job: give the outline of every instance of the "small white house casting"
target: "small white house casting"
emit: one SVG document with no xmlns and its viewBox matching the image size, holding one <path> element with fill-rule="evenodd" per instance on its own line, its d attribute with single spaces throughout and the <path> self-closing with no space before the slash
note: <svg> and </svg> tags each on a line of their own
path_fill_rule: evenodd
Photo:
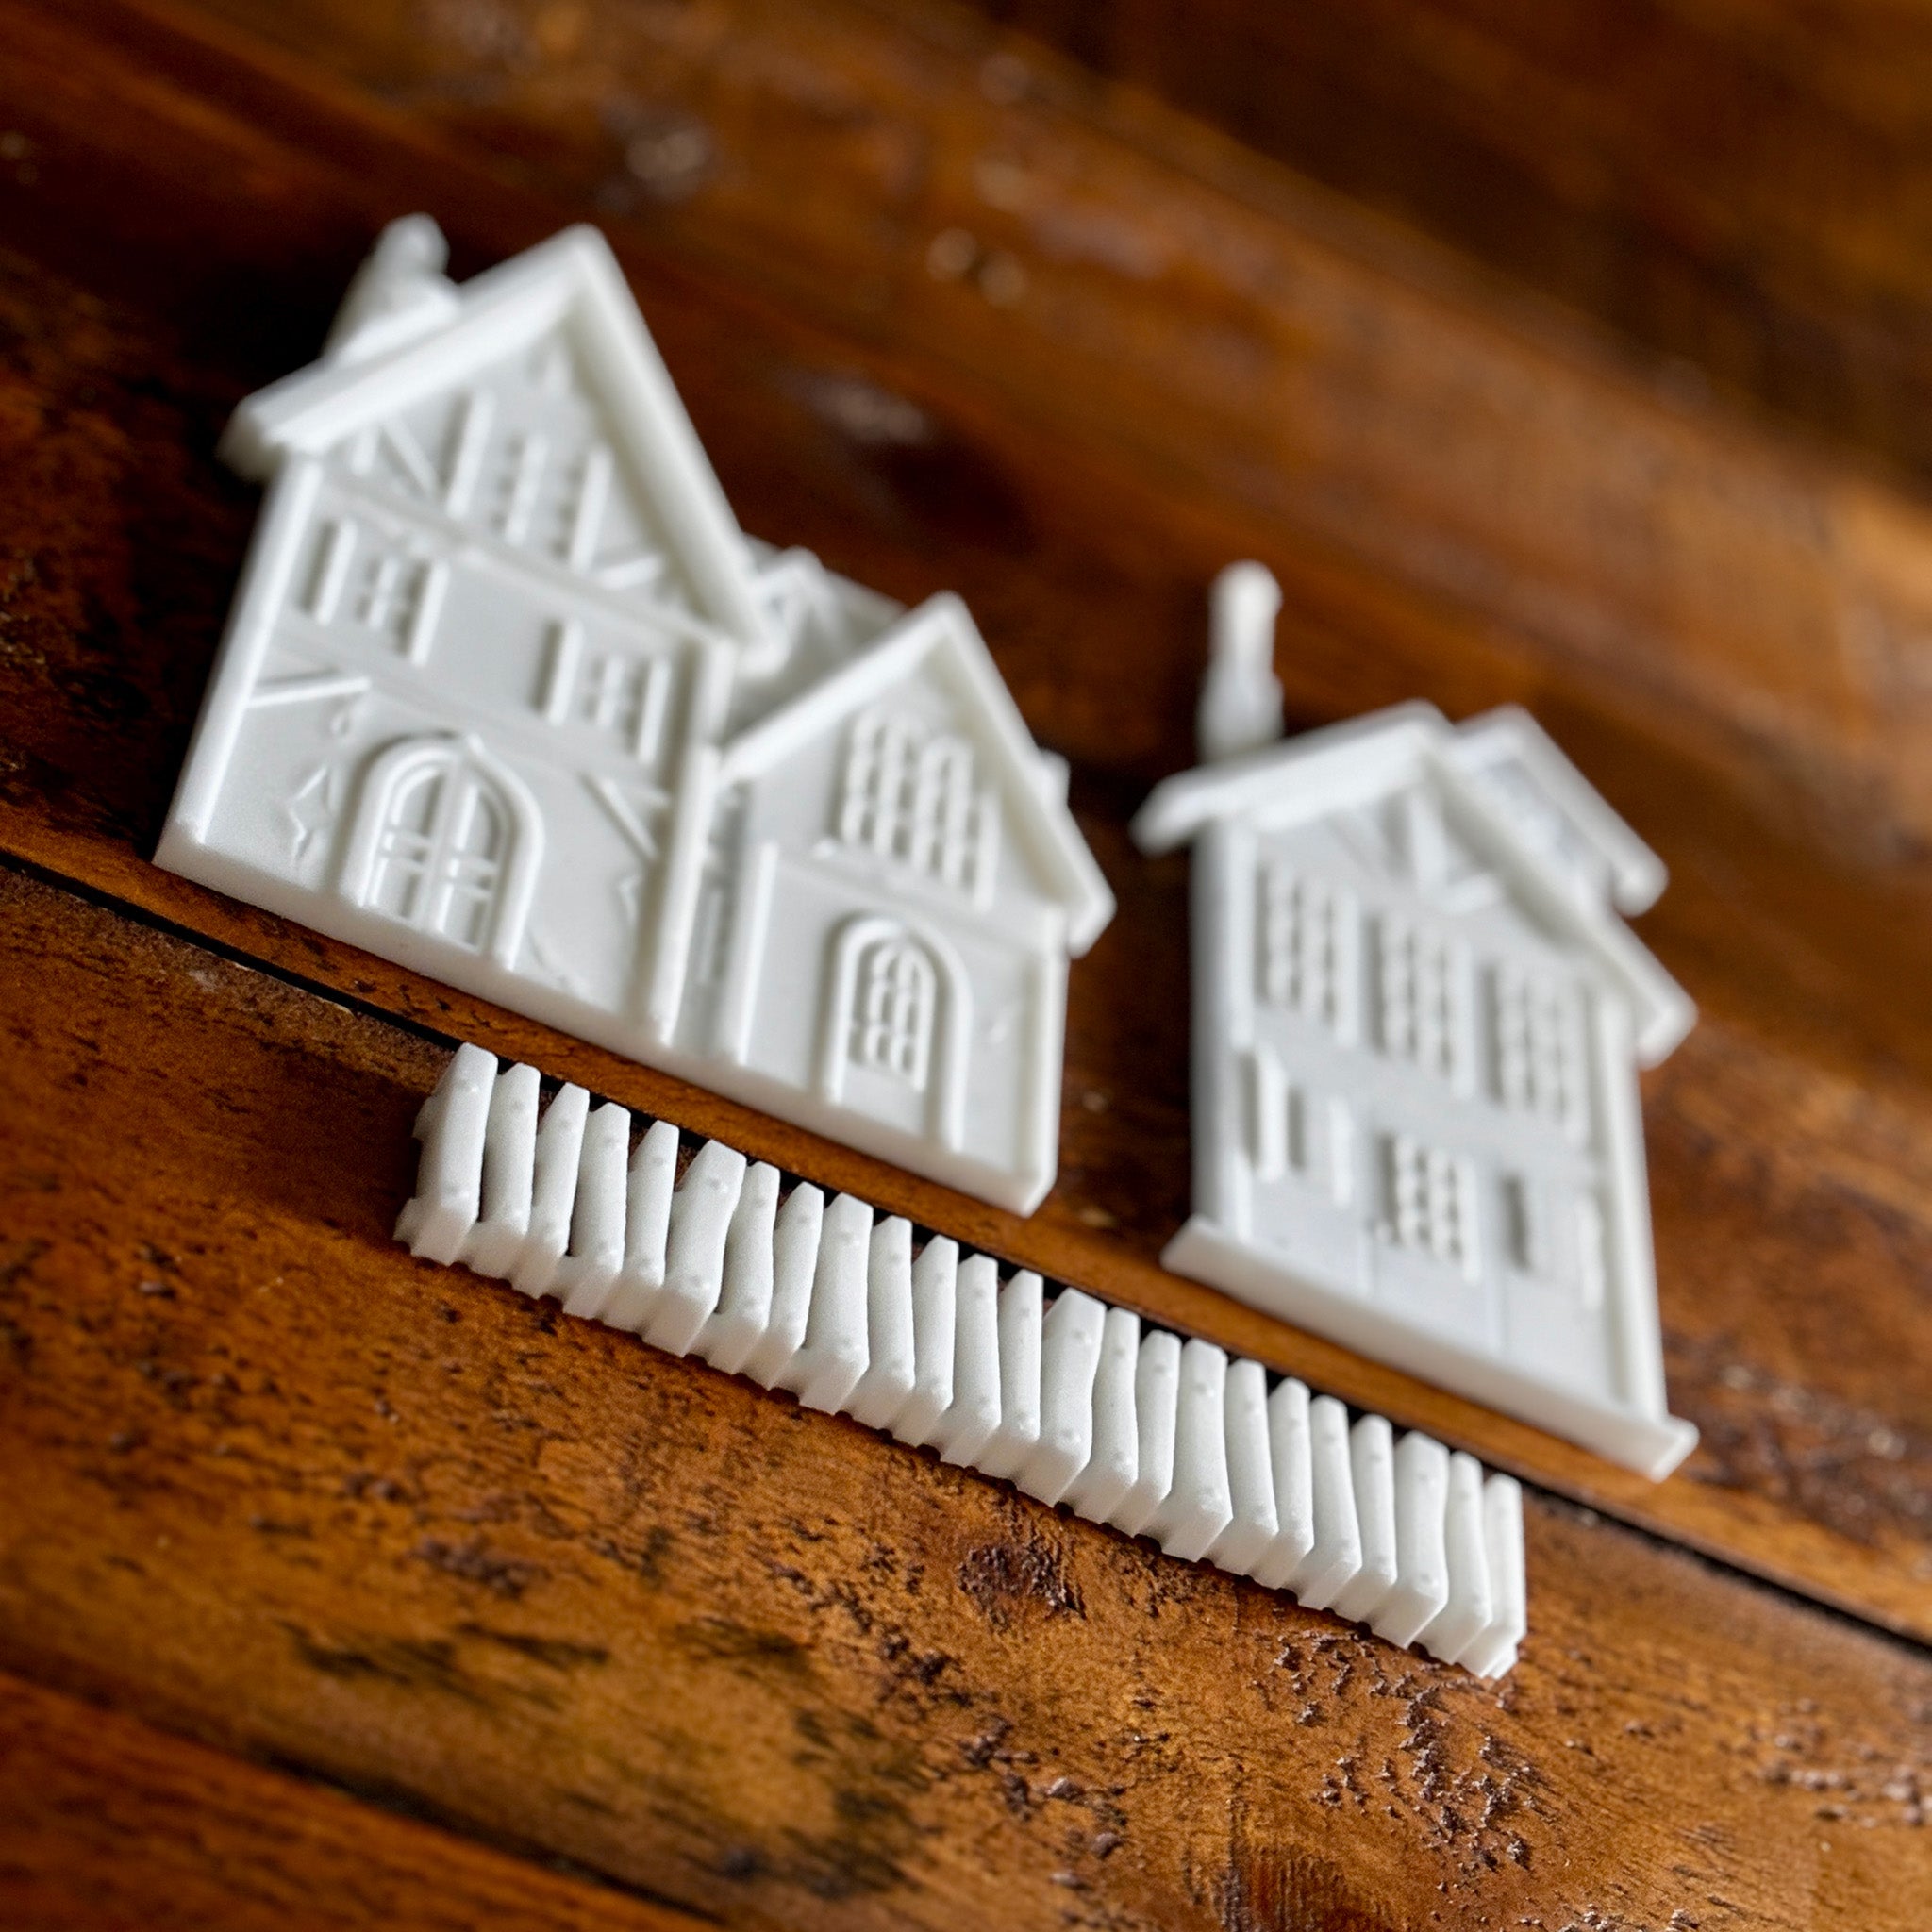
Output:
<svg viewBox="0 0 1932 1932">
<path fill-rule="evenodd" d="M 1663 867 L 1524 712 L 1499 709 L 1457 727 L 1420 703 L 1256 750 L 1278 727 L 1278 696 L 1251 632 L 1274 618 L 1248 574 L 1220 586 L 1215 672 L 1203 708 L 1204 742 L 1241 754 L 1165 781 L 1133 827 L 1148 852 L 1193 844 L 1193 1213 L 1163 1257 L 1176 1271 L 1660 1478 L 1693 1446 L 1696 1431 L 1666 1409 L 1637 1072 L 1669 1055 L 1693 1023 L 1691 1003 L 1617 916 L 1649 906 L 1664 885 Z M 1267 728 L 1240 730 L 1241 686 L 1252 699 Z"/>
<path fill-rule="evenodd" d="M 774 553 L 741 535 L 608 248 L 592 229 L 572 229 L 458 288 L 434 224 L 416 216 L 391 225 L 350 290 L 322 360 L 243 403 L 224 441 L 229 461 L 270 486 L 253 550 L 158 858 L 174 871 L 1023 1212 L 1039 1203 L 1055 1174 L 1067 962 L 1102 931 L 1114 903 L 1064 804 L 1064 770 L 1033 744 L 963 605 L 943 594 L 909 612 L 825 571 L 806 552 Z"/>
</svg>

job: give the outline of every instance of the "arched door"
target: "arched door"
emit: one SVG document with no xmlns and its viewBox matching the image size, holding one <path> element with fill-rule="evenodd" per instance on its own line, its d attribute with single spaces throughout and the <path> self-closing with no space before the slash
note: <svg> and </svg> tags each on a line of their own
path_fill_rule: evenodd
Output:
<svg viewBox="0 0 1932 1932">
<path fill-rule="evenodd" d="M 969 1015 L 967 989 L 957 958 L 941 939 L 891 918 L 860 915 L 839 930 L 828 984 L 820 1084 L 824 1097 L 893 1126 L 953 1146 L 959 1145 Z"/>
<path fill-rule="evenodd" d="M 344 872 L 344 891 L 351 899 L 428 935 L 511 964 L 527 906 L 540 834 L 527 788 L 473 740 L 438 739 L 407 742 L 381 756 L 368 776 Z"/>
</svg>

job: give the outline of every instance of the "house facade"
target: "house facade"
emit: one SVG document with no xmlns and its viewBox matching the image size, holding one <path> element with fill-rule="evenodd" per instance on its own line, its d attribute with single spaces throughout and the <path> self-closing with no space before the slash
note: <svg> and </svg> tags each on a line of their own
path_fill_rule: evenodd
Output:
<svg viewBox="0 0 1932 1932">
<path fill-rule="evenodd" d="M 1111 917 L 1112 898 L 1066 809 L 1057 764 L 1034 747 L 963 605 L 943 595 L 910 612 L 824 570 L 806 552 L 772 552 L 741 533 L 608 247 L 592 230 L 571 230 L 458 288 L 443 276 L 441 237 L 421 216 L 391 225 L 351 290 L 323 360 L 242 405 L 224 454 L 268 488 L 257 537 L 158 858 L 167 867 L 418 970 L 1021 1211 L 1036 1206 L 1055 1174 L 1066 970 Z"/>
<path fill-rule="evenodd" d="M 1430 707 L 1413 704 L 1171 778 L 1151 796 L 1134 828 L 1145 850 L 1192 845 L 1193 1212 L 1164 1256 L 1167 1265 L 1335 1340 L 1661 1477 L 1695 1441 L 1665 1404 L 1637 1071 L 1671 1052 L 1693 1019 L 1689 1000 L 1621 922 L 1662 889 L 1662 868 L 1524 712 L 1500 710 L 1456 728 Z"/>
</svg>

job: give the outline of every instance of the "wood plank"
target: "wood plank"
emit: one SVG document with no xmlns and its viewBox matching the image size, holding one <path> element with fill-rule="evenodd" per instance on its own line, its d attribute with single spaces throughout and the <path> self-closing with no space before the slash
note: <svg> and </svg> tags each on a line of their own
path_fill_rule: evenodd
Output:
<svg viewBox="0 0 1932 1932">
<path fill-rule="evenodd" d="M 1211 0 L 1180 9 L 1149 0 L 975 0 L 982 14 L 1043 40 L 1112 83 L 1143 88 L 1349 196 L 1395 212 L 1500 272 L 1598 317 L 1693 392 L 1709 384 L 1926 475 L 1932 464 L 1932 377 L 1921 321 L 1928 297 L 1926 209 L 1932 154 L 1921 108 L 1929 46 L 1924 12 L 1872 0 L 1794 8 L 1770 0 L 1580 0 L 1555 9 L 1532 0 L 1319 0 L 1286 8 Z"/>
<path fill-rule="evenodd" d="M 1107 90 L 1047 54 L 1006 59 L 951 7 L 726 0 L 697 24 L 657 9 L 499 9 L 495 37 L 470 31 L 458 11 L 403 11 L 359 0 L 294 0 L 267 16 L 242 0 L 192 0 L 343 80 L 479 166 L 588 213 L 655 258 L 707 266 L 861 346 L 911 360 L 962 427 L 1005 413 L 1168 489 L 1169 548 L 1216 538 L 1181 502 L 1357 567 L 1428 606 L 1436 635 L 1409 641 L 1435 667 L 1391 663 L 1390 615 L 1364 628 L 1313 597 L 1286 655 L 1292 700 L 1324 717 L 1341 702 L 1330 658 L 1370 651 L 1356 689 L 1407 673 L 1468 705 L 1499 675 L 1584 689 L 1678 752 L 1691 751 L 1755 787 L 1760 810 L 1795 827 L 1820 808 L 1841 819 L 1834 836 L 1880 858 L 1888 825 L 1932 829 L 1932 781 L 1915 752 L 1932 707 L 1925 677 L 1927 509 L 1877 478 L 1625 368 L 1615 345 L 1572 314 L 1471 274 L 1461 260 L 1129 92 Z M 1121 742 L 1106 708 L 1089 708 L 1060 726 L 1074 758 L 1137 773 L 1178 763 L 1188 697 L 1168 647 L 1134 737 Z M 980 557 L 944 553 L 954 575 L 977 565 L 972 601 L 1030 626 L 1012 570 L 1045 534 L 1010 496 L 980 490 Z M 1182 614 L 1163 575 L 1113 558 L 1114 570 L 1083 578 L 1086 635 L 1134 638 Z M 824 390 L 794 398 L 838 425 L 841 407 L 891 449 L 892 412 Z M 788 515 L 803 511 L 769 458 L 726 480 L 754 514 L 775 488 Z M 671 181 L 652 157 L 677 128 L 703 162 Z M 1115 603 L 1164 591 L 1133 629 L 1115 632 Z M 827 546 L 862 541 L 837 513 L 818 522 Z M 912 432 L 928 479 L 953 452 Z"/>
<path fill-rule="evenodd" d="M 687 1932 L 703 1922 L 603 1885 L 582 1882 L 326 1789 L 158 1732 L 125 1717 L 0 1674 L 0 1920 L 25 1932 L 98 1932 L 120 1925 L 154 1932 L 300 1932 L 381 1924 L 404 1932 L 489 1924 L 508 1932 Z"/>
<path fill-rule="evenodd" d="M 0 959 L 8 1050 L 0 1059 L 0 1464 L 34 1474 L 0 1491 L 0 1667 L 219 1745 L 406 1803 L 466 1834 L 526 1845 L 736 1924 L 1241 1926 L 1561 1924 L 1916 1926 L 1932 1876 L 1932 1665 L 1922 1653 L 1541 1495 L 1529 1499 L 1532 1628 L 1519 1670 L 1499 1689 L 1376 1642 L 1320 1614 L 1058 1514 L 864 1431 L 397 1249 L 387 1224 L 410 1182 L 409 1119 L 441 1056 L 431 1041 L 0 869 Z"/>
<path fill-rule="evenodd" d="M 1932 1043 L 1918 993 L 1932 967 L 1932 908 L 1886 746 L 1744 656 L 1673 600 L 1662 563 L 1645 579 L 1663 646 L 1706 669 L 1696 689 L 1752 715 L 1753 740 L 1641 659 L 1612 675 L 1493 603 L 1447 598 L 1340 552 L 1293 507 L 1258 509 L 1248 473 L 1199 474 L 1205 405 L 1090 354 L 1090 337 L 1126 342 L 1126 302 L 1183 325 L 1163 284 L 1079 283 L 1093 318 L 1064 345 L 958 326 L 951 291 L 906 275 L 880 309 L 840 311 L 833 242 L 802 215 L 791 246 L 814 292 L 748 295 L 750 237 L 775 211 L 741 183 L 707 232 L 731 273 L 697 273 L 692 234 L 657 214 L 612 217 L 668 356 L 748 523 L 907 594 L 954 580 L 980 608 L 1001 664 L 1043 741 L 1076 757 L 1075 806 L 1124 904 L 1118 924 L 1074 974 L 1061 1187 L 1031 1223 L 1013 1221 L 169 878 L 147 865 L 254 508 L 208 454 L 231 401 L 308 353 L 349 263 L 403 183 L 445 217 L 472 265 L 534 239 L 572 211 L 457 152 L 461 116 L 435 138 L 279 72 L 272 58 L 143 13 L 90 3 L 58 17 L 8 12 L 10 100 L 41 171 L 7 212 L 17 255 L 0 292 L 9 491 L 0 526 L 12 555 L 0 691 L 9 764 L 0 793 L 0 840 L 9 851 L 336 990 L 538 1063 L 1251 1353 L 1591 1502 L 1897 1628 L 1932 1636 L 1932 1357 L 1923 1289 L 1932 1164 Z M 1527 696 L 1674 864 L 1677 881 L 1645 933 L 1705 1004 L 1706 1024 L 1651 1090 L 1649 1113 L 1673 1400 L 1708 1437 L 1684 1478 L 1658 1488 L 1161 1274 L 1155 1257 L 1186 1209 L 1184 863 L 1139 861 L 1121 830 L 1148 780 L 1185 760 L 1203 582 L 1227 554 L 1253 547 L 1291 586 L 1282 670 L 1306 721 L 1423 691 L 1456 709 Z M 1042 123 L 1111 193 L 1192 198 L 1276 260 L 1356 275 L 1356 301 L 1448 302 L 1341 254 L 1274 188 L 1260 212 L 1094 118 L 1048 103 Z M 1854 484 L 1619 388 L 1602 372 L 1466 308 L 1462 340 L 1527 359 L 1595 436 L 1619 420 L 1671 421 L 1690 450 L 1826 491 Z M 990 139 L 976 68 L 832 10 L 816 26 L 844 61 L 896 62 L 903 93 L 872 92 L 926 142 Z M 1839 608 L 1844 555 L 1783 522 L 1784 562 Z M 745 12 L 724 78 L 774 70 L 793 28 Z M 1751 572 L 1719 524 L 1687 518 L 1699 570 Z M 561 142 L 586 116 L 524 101 L 512 74 L 499 102 Z M 1091 382 L 1142 440 L 1135 448 L 1058 395 Z M 1821 825 L 1776 794 L 1798 768 L 1836 816 Z M 1829 772 L 1788 735 L 1795 713 L 1836 735 Z M 556 146 L 517 169 L 569 191 Z M 824 164 L 811 123 L 798 134 L 797 173 Z M 1332 362 L 1305 379 L 1368 402 Z M 731 138 L 754 143 L 778 117 L 747 112 Z M 1840 821 L 1856 807 L 1867 843 L 1848 850 Z M 1281 445 L 1271 461 L 1299 476 L 1307 454 Z"/>
</svg>

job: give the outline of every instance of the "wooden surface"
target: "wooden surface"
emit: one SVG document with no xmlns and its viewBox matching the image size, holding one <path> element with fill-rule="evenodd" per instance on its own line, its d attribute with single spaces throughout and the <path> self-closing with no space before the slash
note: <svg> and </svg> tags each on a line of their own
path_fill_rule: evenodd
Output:
<svg viewBox="0 0 1932 1932">
<path fill-rule="evenodd" d="M 328 1790 L 312 1780 L 280 1774 L 13 1677 L 0 1677 L 0 1890 L 8 1926 L 93 1932 L 125 1925 L 149 1932 L 203 1932 L 214 1925 L 241 1932 L 343 1932 L 375 1924 L 459 1932 L 483 1924 L 508 1924 L 536 1932 L 690 1932 L 700 1921 L 608 1884 L 590 1885 L 530 1858 L 509 1856 Z"/>
<path fill-rule="evenodd" d="M 1032 31 L 1106 76 L 1152 91 L 1341 192 L 1403 215 L 1491 266 L 1610 324 L 1626 348 L 1695 394 L 1716 388 L 1836 439 L 1882 452 L 1924 480 L 1932 471 L 1932 343 L 1924 320 L 1932 291 L 1932 136 L 1924 115 L 1932 25 L 1923 9 L 1878 0 L 1574 0 L 1556 8 L 1536 0 L 1299 0 L 1294 6 L 1255 7 L 1239 0 L 982 0 L 988 17 Z"/>
<path fill-rule="evenodd" d="M 452 5 L 405 12 L 334 0 L 179 9 L 0 5 L 0 1427 L 15 1479 L 0 1498 L 0 1666 L 61 1692 L 0 1726 L 0 1895 L 51 1923 L 158 1922 L 164 1894 L 217 1924 L 306 1905 L 318 1923 L 621 1923 L 637 1893 L 741 1924 L 1876 1925 L 1924 1923 L 1932 1698 L 1932 769 L 1920 751 L 1932 695 L 1932 518 L 1864 452 L 1804 444 L 1632 369 L 1594 330 L 1141 96 L 1114 92 L 965 14 L 863 7 Z M 949 583 L 968 595 L 1036 733 L 1074 761 L 1074 801 L 1123 909 L 1073 984 L 1061 1184 L 1031 1223 L 967 1202 L 157 873 L 148 863 L 256 505 L 210 452 L 236 398 L 307 358 L 375 223 L 418 205 L 439 215 L 468 271 L 578 217 L 607 225 L 746 525 L 908 597 Z M 1659 1488 L 1163 1275 L 1155 1257 L 1186 1209 L 1185 862 L 1138 860 L 1122 827 L 1153 779 L 1186 763 L 1207 576 L 1234 554 L 1265 556 L 1289 589 L 1279 664 L 1298 723 L 1423 692 L 1456 712 L 1525 699 L 1674 868 L 1645 937 L 1701 1001 L 1704 1024 L 1646 1091 L 1671 1395 L 1706 1444 Z M 385 1237 L 408 1178 L 408 1122 L 452 1037 L 471 1037 L 1302 1373 L 1529 1476 L 1533 1635 L 1500 1693 L 640 1345 L 409 1262 Z M 407 1825 L 225 1753 L 316 1776 L 433 1821 Z M 192 1854 L 149 1840 L 192 1817 Z"/>
<path fill-rule="evenodd" d="M 379 1793 L 478 1838 L 533 1849 L 732 1922 L 834 1925 L 1410 1924 L 1422 1900 L 1455 1924 L 1595 1909 L 1607 1924 L 1658 1925 L 1727 1901 L 1733 1924 L 1873 1924 L 1932 1892 L 1932 1834 L 1920 1827 L 1932 1667 L 1910 1648 L 1738 1580 L 1653 1541 L 1532 1496 L 1528 1527 L 1535 1629 L 1521 1667 L 1499 1688 L 1377 1642 L 1276 1596 L 1038 1507 L 1013 1492 L 469 1275 L 397 1258 L 388 1222 L 412 1174 L 411 1118 L 443 1055 L 432 1042 L 20 875 L 0 873 L 0 972 L 11 988 L 5 1135 L 8 1399 L 0 1408 L 0 1465 L 34 1474 L 8 1495 L 0 1574 L 0 1666 L 232 1750 Z"/>
</svg>

